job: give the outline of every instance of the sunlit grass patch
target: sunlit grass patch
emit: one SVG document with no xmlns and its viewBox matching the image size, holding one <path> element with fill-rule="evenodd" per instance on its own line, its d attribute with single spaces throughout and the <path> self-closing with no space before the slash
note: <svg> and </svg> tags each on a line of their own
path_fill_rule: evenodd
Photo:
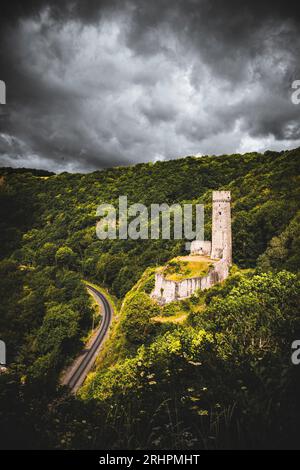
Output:
<svg viewBox="0 0 300 470">
<path fill-rule="evenodd" d="M 188 313 L 186 312 L 179 312 L 171 316 L 164 316 L 160 315 L 153 318 L 152 321 L 156 322 L 157 323 L 182 323 L 187 319 Z"/>
<path fill-rule="evenodd" d="M 168 263 L 162 271 L 164 274 L 167 280 L 178 281 L 189 278 L 200 277 L 207 275 L 209 271 L 210 267 L 212 267 L 212 262 L 210 258 L 197 256 L 193 260 L 192 256 L 188 256 L 184 257 L 179 257 L 175 258 L 168 262 Z"/>
</svg>

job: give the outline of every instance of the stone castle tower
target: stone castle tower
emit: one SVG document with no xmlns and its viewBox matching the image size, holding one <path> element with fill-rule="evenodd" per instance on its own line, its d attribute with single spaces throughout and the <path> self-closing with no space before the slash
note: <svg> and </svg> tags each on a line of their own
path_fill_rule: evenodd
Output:
<svg viewBox="0 0 300 470">
<path fill-rule="evenodd" d="M 191 254 L 196 254 L 209 256 L 213 259 L 224 259 L 230 266 L 232 263 L 232 246 L 231 223 L 231 210 L 230 205 L 231 199 L 231 195 L 230 191 L 213 191 L 212 198 L 212 241 L 206 241 L 194 240 L 191 244 Z"/>
<path fill-rule="evenodd" d="M 232 263 L 232 245 L 231 222 L 231 210 L 230 206 L 231 200 L 231 195 L 230 191 L 213 191 L 212 200 L 212 241 L 197 240 L 191 241 L 190 248 L 191 255 L 201 255 L 211 259 L 211 266 L 207 274 L 203 276 L 188 278 L 179 281 L 175 281 L 166 279 L 163 272 L 156 272 L 155 277 L 155 287 L 150 296 L 155 299 L 161 304 L 183 299 L 191 296 L 197 289 L 204 290 L 210 288 L 218 282 L 221 282 L 229 276 L 229 268 Z"/>
<path fill-rule="evenodd" d="M 212 202 L 212 234 L 211 257 L 213 259 L 222 258 L 227 260 L 228 264 L 232 265 L 232 246 L 231 223 L 231 209 L 230 205 L 231 197 L 230 191 L 213 191 Z"/>
</svg>

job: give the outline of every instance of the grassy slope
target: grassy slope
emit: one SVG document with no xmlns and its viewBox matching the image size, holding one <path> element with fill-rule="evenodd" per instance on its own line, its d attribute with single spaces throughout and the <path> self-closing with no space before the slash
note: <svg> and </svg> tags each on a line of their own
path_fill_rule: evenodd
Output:
<svg viewBox="0 0 300 470">
<path fill-rule="evenodd" d="M 182 257 L 173 258 L 166 266 L 161 269 L 161 272 L 164 273 L 167 280 L 178 281 L 189 278 L 200 277 L 206 276 L 209 270 L 212 265 L 212 261 L 208 258 L 202 257 L 196 257 L 193 260 L 192 257 L 186 257 L 184 256 Z"/>
</svg>

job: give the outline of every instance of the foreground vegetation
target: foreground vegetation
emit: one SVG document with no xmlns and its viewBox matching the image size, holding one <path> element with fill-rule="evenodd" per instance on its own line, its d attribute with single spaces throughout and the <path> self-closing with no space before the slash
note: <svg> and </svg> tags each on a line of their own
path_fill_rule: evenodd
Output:
<svg viewBox="0 0 300 470">
<path fill-rule="evenodd" d="M 291 341 L 300 338 L 299 312 L 300 220 L 299 150 L 278 153 L 252 154 L 182 159 L 107 170 L 84 175 L 54 175 L 38 171 L 2 169 L 0 189 L 1 258 L 0 265 L 0 336 L 7 344 L 9 372 L 0 376 L 0 413 L 3 447 L 98 448 L 159 448 L 298 447 L 297 424 L 299 415 L 298 394 L 300 385 L 298 369 L 290 363 Z M 233 201 L 233 250 L 235 266 L 226 282 L 188 300 L 160 307 L 149 298 L 157 266 L 175 258 L 167 267 L 170 276 L 192 273 L 195 267 L 178 264 L 176 258 L 184 254 L 184 241 L 144 240 L 98 240 L 95 233 L 96 209 L 101 202 L 116 204 L 119 195 L 128 195 L 129 203 L 202 202 L 206 204 L 206 235 L 210 233 L 211 193 L 212 189 L 230 189 Z M 77 400 L 57 385 L 61 369 L 80 351 L 93 322 L 93 306 L 82 279 L 107 287 L 122 307 L 113 327 L 110 341 L 103 352 L 97 368 L 90 376 Z"/>
</svg>

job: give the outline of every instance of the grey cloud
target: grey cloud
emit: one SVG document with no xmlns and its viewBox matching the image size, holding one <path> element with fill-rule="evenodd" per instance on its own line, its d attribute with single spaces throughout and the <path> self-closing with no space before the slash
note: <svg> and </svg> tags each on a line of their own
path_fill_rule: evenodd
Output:
<svg viewBox="0 0 300 470">
<path fill-rule="evenodd" d="M 5 165 L 28 166 L 39 164 L 49 169 L 87 170 L 109 166 L 181 156 L 187 154 L 220 153 L 296 146 L 300 144 L 299 118 L 300 108 L 290 102 L 290 86 L 294 78 L 299 78 L 300 28 L 299 7 L 289 8 L 284 1 L 254 1 L 247 3 L 234 0 L 188 0 L 149 2 L 143 0 L 78 2 L 80 1 L 14 1 L 1 3 L 0 62 L 1 78 L 7 83 L 7 105 L 0 108 L 0 158 Z"/>
</svg>

